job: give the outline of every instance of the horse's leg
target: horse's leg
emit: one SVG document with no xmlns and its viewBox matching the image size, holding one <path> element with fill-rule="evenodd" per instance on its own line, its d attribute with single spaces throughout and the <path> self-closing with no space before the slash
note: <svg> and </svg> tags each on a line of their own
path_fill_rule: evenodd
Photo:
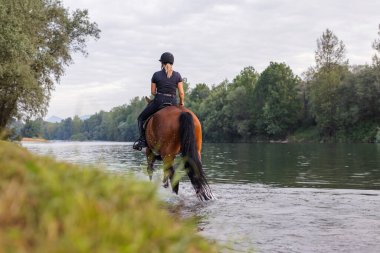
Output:
<svg viewBox="0 0 380 253">
<path fill-rule="evenodd" d="M 172 187 L 172 191 L 176 193 L 177 194 L 178 194 L 179 186 L 179 182 L 178 180 L 174 178 L 175 172 L 173 165 L 171 168 L 170 166 L 171 171 L 170 174 L 170 180 Z"/>
<path fill-rule="evenodd" d="M 152 180 L 152 177 L 154 169 L 153 166 L 156 159 L 156 157 L 155 155 L 150 148 L 146 148 L 146 155 L 148 164 L 147 168 L 148 176 L 149 174 L 149 179 Z"/>
<path fill-rule="evenodd" d="M 166 189 L 169 185 L 169 178 L 171 183 L 173 192 L 174 192 L 177 194 L 178 194 L 179 182 L 174 182 L 174 175 L 175 171 L 173 166 L 174 160 L 174 156 L 170 155 L 163 157 L 164 167 L 164 176 L 163 181 L 164 185 L 163 185 Z"/>
<path fill-rule="evenodd" d="M 173 158 L 168 155 L 168 156 L 163 157 L 163 170 L 164 174 L 163 181 L 163 185 L 166 189 L 169 186 L 170 170 L 171 165 L 172 167 L 173 162 Z"/>
</svg>

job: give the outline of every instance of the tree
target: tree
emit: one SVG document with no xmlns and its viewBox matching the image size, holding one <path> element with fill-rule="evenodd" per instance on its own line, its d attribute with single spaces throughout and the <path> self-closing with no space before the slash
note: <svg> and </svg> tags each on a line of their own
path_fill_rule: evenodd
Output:
<svg viewBox="0 0 380 253">
<path fill-rule="evenodd" d="M 51 92 L 54 88 L 54 83 L 58 82 L 64 72 L 64 68 L 73 62 L 71 54 L 77 52 L 86 54 L 86 43 L 89 36 L 98 39 L 100 31 L 96 23 L 90 22 L 87 10 L 76 10 L 70 14 L 68 9 L 64 8 L 59 0 L 0 0 L 0 130 L 4 128 L 11 119 L 15 117 L 20 118 L 45 115 Z"/>
<path fill-rule="evenodd" d="M 339 139 L 345 141 L 345 140 L 365 142 L 373 142 L 376 140 L 376 136 L 380 122 L 380 73 L 377 68 L 377 66 L 356 66 L 350 69 L 350 71 L 344 79 L 342 84 L 336 90 L 337 95 L 335 99 L 338 101 L 337 109 L 338 131 L 337 135 Z"/>
<path fill-rule="evenodd" d="M 68 118 L 64 120 L 63 119 L 62 126 L 62 140 L 70 140 L 72 135 L 73 135 L 73 121 L 71 117 Z"/>
<path fill-rule="evenodd" d="M 43 137 L 46 139 L 50 140 L 54 140 L 58 139 L 57 136 L 57 130 L 59 126 L 60 123 L 56 123 L 44 122 Z"/>
<path fill-rule="evenodd" d="M 251 102 L 249 94 L 245 86 L 238 86 L 235 88 L 227 91 L 226 103 L 227 102 L 223 108 L 223 112 L 226 114 L 226 118 L 229 120 L 228 123 L 230 126 L 231 130 L 230 134 L 233 139 L 242 139 L 249 142 L 250 137 L 253 135 L 254 131 L 253 116 L 252 107 L 250 107 L 250 102 Z"/>
<path fill-rule="evenodd" d="M 259 76 L 259 75 L 256 70 L 251 66 L 247 66 L 249 67 L 245 67 L 234 79 L 231 85 L 232 88 L 240 87 L 244 87 L 247 88 L 247 91 L 252 90 L 255 88 L 257 80 L 258 80 Z"/>
<path fill-rule="evenodd" d="M 338 108 L 339 101 L 337 91 L 343 80 L 348 73 L 348 61 L 345 57 L 345 45 L 337 36 L 327 29 L 317 41 L 317 51 L 315 52 L 316 68 L 310 82 L 310 99 L 312 112 L 323 135 L 333 136 L 335 133 L 339 125 Z"/>
<path fill-rule="evenodd" d="M 120 130 L 119 128 L 119 124 L 122 122 L 126 121 L 126 120 L 128 116 L 126 112 L 127 105 L 121 105 L 123 106 L 119 106 L 112 109 L 110 113 L 111 115 L 111 130 L 110 128 L 111 133 L 109 133 L 111 139 L 115 141 L 122 141 L 124 140 L 123 135 Z"/>
<path fill-rule="evenodd" d="M 271 62 L 269 66 L 262 72 L 256 86 L 255 93 L 255 108 L 257 117 L 256 120 L 256 125 L 259 132 L 275 137 L 284 137 L 289 131 L 293 130 L 299 117 L 299 113 L 301 106 L 301 102 L 299 98 L 297 88 L 299 85 L 300 80 L 285 63 L 277 63 Z"/>
<path fill-rule="evenodd" d="M 345 58 L 346 50 L 343 41 L 339 40 L 337 36 L 330 30 L 326 28 L 326 30 L 318 40 L 317 38 L 317 49 L 315 52 L 315 58 L 317 69 L 325 68 L 331 70 L 333 67 L 348 64 L 348 62 Z"/>
<path fill-rule="evenodd" d="M 212 141 L 230 140 L 233 132 L 234 132 L 231 123 L 230 115 L 226 115 L 225 106 L 227 103 L 227 93 L 228 81 L 226 80 L 218 85 L 213 87 L 210 94 L 205 101 L 201 104 L 199 117 L 202 123 L 203 132 L 205 139 Z"/>
<path fill-rule="evenodd" d="M 81 132 L 82 127 L 83 123 L 83 122 L 79 117 L 78 115 L 75 115 L 72 121 L 72 134 L 70 138 L 72 140 L 76 140 L 81 141 L 86 140 L 86 137 Z"/>
<path fill-rule="evenodd" d="M 376 51 L 380 53 L 380 39 L 375 39 L 375 41 L 374 41 L 372 46 Z M 379 65 L 380 67 L 380 60 L 376 53 L 375 56 L 373 58 L 374 64 Z M 380 37 L 380 26 L 379 24 L 379 29 L 378 34 Z"/>
<path fill-rule="evenodd" d="M 189 93 L 189 98 L 192 102 L 196 102 L 198 103 L 206 99 L 210 94 L 210 88 L 204 83 L 199 83 L 201 84 L 197 84 L 195 88 L 191 90 L 190 95 Z"/>
<path fill-rule="evenodd" d="M 210 88 L 205 84 L 203 83 L 199 83 L 201 84 L 197 84 L 194 89 L 191 89 L 191 91 L 187 99 L 186 106 L 192 110 L 196 115 L 200 114 L 200 111 L 201 103 L 207 99 L 211 92 Z"/>
<path fill-rule="evenodd" d="M 330 71 L 321 71 L 316 74 L 314 79 L 311 83 L 311 92 L 310 97 L 311 105 L 311 109 L 314 116 L 317 124 L 322 134 L 330 137 L 334 136 L 334 135 L 340 124 L 338 113 L 339 97 L 338 88 L 342 85 L 342 81 L 347 73 L 344 69 L 336 68 Z"/>
<path fill-rule="evenodd" d="M 146 102 L 144 98 L 140 98 L 136 97 L 135 98 L 131 100 L 129 105 L 125 107 L 125 112 L 126 118 L 122 121 L 119 122 L 117 126 L 119 131 L 122 136 L 122 140 L 127 141 L 132 141 L 136 140 L 139 136 L 139 134 L 137 124 L 137 119 L 139 115 L 144 109 L 146 106 Z"/>
<path fill-rule="evenodd" d="M 340 110 L 345 112 L 354 111 L 356 116 L 350 118 L 356 119 L 351 122 L 351 124 L 355 124 L 359 121 L 376 120 L 380 120 L 380 73 L 375 67 L 365 66 L 359 66 L 356 71 L 352 73 L 345 79 L 343 84 L 339 90 L 340 98 L 345 102 L 346 106 L 346 110 Z"/>
<path fill-rule="evenodd" d="M 27 120 L 21 131 L 22 136 L 27 137 L 31 137 L 29 138 L 36 137 L 41 137 L 42 135 L 42 127 L 43 121 L 40 117 L 39 119 L 33 120 Z"/>
<path fill-rule="evenodd" d="M 229 85 L 228 90 L 227 100 L 228 102 L 225 108 L 226 113 L 231 116 L 231 123 L 236 135 L 245 140 L 249 140 L 254 133 L 254 119 L 255 113 L 253 109 L 254 104 L 254 100 L 253 98 L 255 89 L 259 75 L 253 67 L 250 66 L 245 68 L 234 78 L 233 82 Z"/>
<path fill-rule="evenodd" d="M 311 89 L 311 84 L 314 79 L 316 72 L 315 68 L 311 67 L 310 66 L 307 70 L 302 73 L 302 79 L 300 83 L 299 84 L 299 95 L 302 102 L 301 115 L 302 124 L 305 126 L 310 126 L 315 124 L 315 120 L 312 114 L 311 109 L 311 103 L 310 99 Z"/>
</svg>

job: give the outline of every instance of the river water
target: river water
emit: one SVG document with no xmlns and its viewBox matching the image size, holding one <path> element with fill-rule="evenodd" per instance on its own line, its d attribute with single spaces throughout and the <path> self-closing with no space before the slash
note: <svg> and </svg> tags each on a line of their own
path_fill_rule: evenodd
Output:
<svg viewBox="0 0 380 253">
<path fill-rule="evenodd" d="M 201 202 L 197 200 L 189 182 L 184 178 L 181 182 L 178 197 L 161 188 L 163 198 L 177 207 L 176 211 L 185 217 L 195 216 L 199 217 L 199 229 L 201 234 L 224 245 L 235 252 L 375 252 L 380 252 L 380 144 L 265 144 L 204 144 L 202 161 L 211 187 L 218 199 L 210 202 Z M 132 143 L 102 142 L 67 142 L 27 143 L 21 144 L 35 153 L 51 155 L 60 160 L 83 164 L 93 164 L 100 165 L 113 173 L 132 173 L 146 181 L 146 161 L 143 153 L 132 150 Z M 158 182 L 163 172 L 158 170 L 153 180 Z"/>
</svg>

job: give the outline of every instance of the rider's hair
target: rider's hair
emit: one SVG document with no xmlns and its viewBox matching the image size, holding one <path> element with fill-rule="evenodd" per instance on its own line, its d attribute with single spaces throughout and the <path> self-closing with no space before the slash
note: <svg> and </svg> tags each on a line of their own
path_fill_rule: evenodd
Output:
<svg viewBox="0 0 380 253">
<path fill-rule="evenodd" d="M 173 72 L 172 64 L 168 63 L 164 64 L 162 64 L 162 68 L 166 70 L 165 71 L 168 79 L 169 78 L 172 76 Z"/>
</svg>

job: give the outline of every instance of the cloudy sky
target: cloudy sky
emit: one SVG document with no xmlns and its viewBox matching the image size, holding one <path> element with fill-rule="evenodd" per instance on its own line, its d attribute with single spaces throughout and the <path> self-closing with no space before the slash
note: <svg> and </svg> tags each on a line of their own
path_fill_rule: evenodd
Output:
<svg viewBox="0 0 380 253">
<path fill-rule="evenodd" d="M 64 118 L 79 115 L 92 114 L 101 110 L 109 111 L 113 107 L 128 103 L 135 96 L 149 95 L 151 75 L 160 68 L 158 60 L 162 52 L 169 51 L 175 55 L 174 68 L 187 78 L 192 86 L 198 83 L 217 84 L 226 79 L 232 80 L 245 66 L 252 66 L 261 73 L 271 61 L 285 62 L 299 75 L 314 63 L 314 52 L 316 48 L 316 40 L 326 28 L 330 29 L 346 44 L 347 54 L 351 64 L 359 64 L 370 63 L 374 50 L 370 47 L 377 35 L 380 18 L 380 1 L 376 0 L 233 0 L 135 0 L 63 0 L 63 5 L 71 9 L 88 9 L 92 20 L 97 22 L 102 31 L 100 40 L 88 42 L 89 57 L 74 55 L 75 63 L 67 68 L 66 73 L 53 93 L 47 117 L 54 115 Z"/>
</svg>

